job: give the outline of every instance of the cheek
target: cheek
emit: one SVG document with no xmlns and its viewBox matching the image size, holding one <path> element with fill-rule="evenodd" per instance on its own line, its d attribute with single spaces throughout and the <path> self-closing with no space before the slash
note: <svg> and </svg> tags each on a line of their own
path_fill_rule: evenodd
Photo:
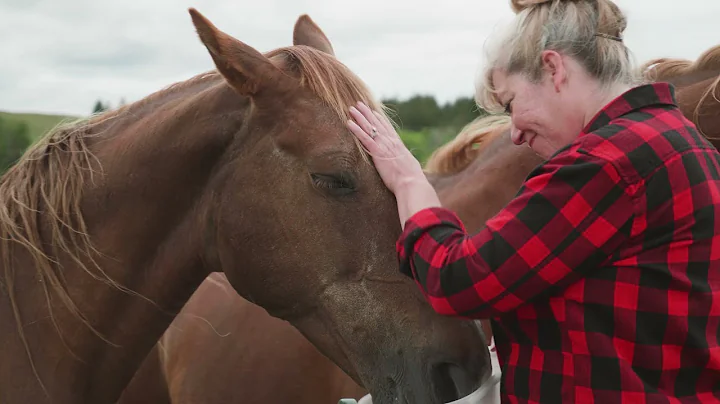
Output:
<svg viewBox="0 0 720 404">
<path fill-rule="evenodd" d="M 520 130 L 533 130 L 537 128 L 538 120 L 539 117 L 535 110 L 531 108 L 527 108 L 523 105 L 519 105 L 517 109 L 514 107 L 512 115 L 512 121 L 514 126 Z"/>
<path fill-rule="evenodd" d="M 528 110 L 527 105 L 523 100 L 518 100 L 516 96 L 516 98 L 512 103 L 512 109 L 511 118 L 514 122 L 517 121 L 523 121 L 527 115 Z"/>
</svg>

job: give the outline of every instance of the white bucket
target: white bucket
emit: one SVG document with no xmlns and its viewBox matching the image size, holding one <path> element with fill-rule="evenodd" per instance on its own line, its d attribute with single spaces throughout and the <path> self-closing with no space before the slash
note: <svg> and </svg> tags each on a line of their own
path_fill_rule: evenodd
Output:
<svg viewBox="0 0 720 404">
<path fill-rule="evenodd" d="M 447 404 L 500 404 L 500 379 L 499 375 L 492 375 L 482 386 L 482 387 L 469 395 L 458 400 L 451 402 Z M 359 400 L 357 404 L 372 404 L 372 399 L 370 395 L 366 395 Z"/>
<path fill-rule="evenodd" d="M 492 366 L 492 375 L 479 389 L 469 395 L 458 400 L 453 401 L 446 404 L 500 404 L 500 382 L 501 374 L 497 357 L 497 354 L 494 349 L 490 349 L 490 353 Z M 372 399 L 370 395 L 366 395 L 359 400 L 357 404 L 372 404 Z M 488 348 L 495 348 L 492 346 Z"/>
</svg>

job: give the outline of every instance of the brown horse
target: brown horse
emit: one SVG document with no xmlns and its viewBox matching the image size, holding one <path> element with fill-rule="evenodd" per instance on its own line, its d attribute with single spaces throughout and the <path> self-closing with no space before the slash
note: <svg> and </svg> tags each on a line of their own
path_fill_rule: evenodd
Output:
<svg viewBox="0 0 720 404">
<path fill-rule="evenodd" d="M 720 44 L 707 50 L 694 61 L 672 58 L 662 58 L 650 60 L 641 66 L 641 73 L 647 81 L 664 81 L 669 82 L 676 86 L 676 94 L 678 105 L 685 116 L 692 120 L 698 129 L 702 133 L 713 143 L 716 148 L 720 149 Z"/>
<path fill-rule="evenodd" d="M 216 29 L 209 21 L 191 8 L 192 22 L 218 70 L 180 83 L 119 110 L 55 130 L 27 152 L 0 180 L 0 342 L 0 402 L 4 404 L 29 403 L 114 403 L 181 308 L 210 273 L 223 271 L 238 294 L 291 324 L 323 353 L 372 393 L 377 402 L 442 403 L 473 392 L 491 373 L 490 357 L 480 330 L 474 324 L 434 314 L 412 281 L 398 273 L 394 244 L 400 232 L 394 200 L 358 143 L 346 129 L 347 107 L 358 100 L 380 107 L 361 81 L 334 57 L 328 38 L 305 16 L 295 26 L 295 45 L 263 54 Z M 231 376 L 225 384 L 238 382 Z"/>
<path fill-rule="evenodd" d="M 336 404 L 340 398 L 360 398 L 368 393 L 336 365 L 322 354 L 295 328 L 287 322 L 269 315 L 265 310 L 240 297 L 232 289 L 224 274 L 214 273 L 207 278 L 193 295 L 147 358 L 117 404 L 250 403 Z"/>
<path fill-rule="evenodd" d="M 288 323 L 274 318 L 261 309 L 228 292 L 228 282 L 219 274 L 209 277 L 187 303 L 124 393 L 121 404 L 182 404 L 200 402 L 208 404 L 240 402 L 259 403 L 336 404 L 340 398 L 361 398 L 367 391 L 354 383 L 345 373 L 308 343 L 304 337 Z M 466 126 L 456 138 L 436 151 L 426 163 L 426 173 L 436 188 L 444 205 L 456 210 L 472 230 L 479 230 L 487 220 L 512 198 L 531 169 L 542 161 L 528 148 L 513 145 L 507 133 L 509 122 L 507 117 L 488 117 L 477 119 Z M 226 379 L 226 374 L 238 379 L 237 383 L 223 383 Z"/>
</svg>

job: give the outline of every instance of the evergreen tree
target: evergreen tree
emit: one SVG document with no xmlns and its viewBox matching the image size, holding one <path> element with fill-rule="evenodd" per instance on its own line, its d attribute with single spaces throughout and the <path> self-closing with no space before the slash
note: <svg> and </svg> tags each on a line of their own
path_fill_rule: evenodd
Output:
<svg viewBox="0 0 720 404">
<path fill-rule="evenodd" d="M 107 104 L 103 103 L 102 100 L 97 100 L 94 106 L 93 110 L 93 114 L 101 113 L 106 111 L 110 109 L 110 107 L 109 103 Z"/>
<path fill-rule="evenodd" d="M 17 124 L 0 119 L 0 174 L 4 173 L 7 169 L 17 162 L 19 158 L 23 155 L 26 149 L 30 146 L 31 142 L 28 125 L 24 123 Z"/>
</svg>

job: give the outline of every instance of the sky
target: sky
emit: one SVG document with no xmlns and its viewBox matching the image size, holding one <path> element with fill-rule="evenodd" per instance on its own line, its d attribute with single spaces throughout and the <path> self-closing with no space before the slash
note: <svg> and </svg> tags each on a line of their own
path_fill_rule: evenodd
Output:
<svg viewBox="0 0 720 404">
<path fill-rule="evenodd" d="M 96 100 L 103 99 L 115 107 L 121 99 L 132 102 L 164 87 L 214 68 L 211 58 L 196 35 L 187 10 L 193 6 L 222 30 L 262 52 L 291 44 L 293 24 L 305 12 L 322 28 L 332 43 L 338 58 L 363 79 L 377 97 L 405 98 L 418 94 L 433 95 L 441 102 L 451 101 L 461 96 L 472 96 L 478 71 L 483 65 L 485 39 L 514 16 L 507 0 L 290 0 L 0 0 L 0 95 L 0 111 L 85 115 L 90 113 Z M 624 39 L 638 64 L 655 57 L 695 58 L 710 47 L 720 44 L 720 0 L 615 0 L 629 20 Z"/>
</svg>

